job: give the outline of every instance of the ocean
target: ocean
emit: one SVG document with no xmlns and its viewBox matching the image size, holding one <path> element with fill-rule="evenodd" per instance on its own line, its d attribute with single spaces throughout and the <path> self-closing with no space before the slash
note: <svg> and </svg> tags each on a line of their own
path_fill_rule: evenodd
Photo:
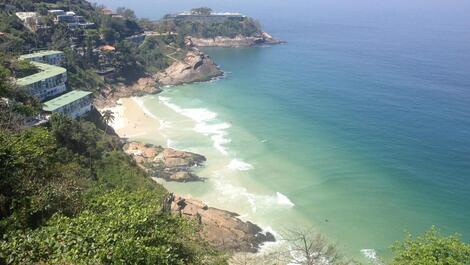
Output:
<svg viewBox="0 0 470 265">
<path fill-rule="evenodd" d="M 259 11 L 243 1 L 237 6 L 219 4 L 219 9 L 239 7 L 240 11 L 253 13 L 271 34 L 289 42 L 284 45 L 234 49 L 214 48 L 203 49 L 225 70 L 225 77 L 213 81 L 168 88 L 161 94 L 148 96 L 137 99 L 148 112 L 157 116 L 167 141 L 160 144 L 201 153 L 208 157 L 207 165 L 196 172 L 207 181 L 189 184 L 164 183 L 170 190 L 202 199 L 213 206 L 231 210 L 275 233 L 298 227 L 311 227 L 336 243 L 348 255 L 359 258 L 390 255 L 389 246 L 404 237 L 404 232 L 421 233 L 435 225 L 447 233 L 460 233 L 465 241 L 470 241 L 470 61 L 470 20 L 461 14 L 470 7 L 461 1 L 452 1 L 444 8 L 432 1 L 421 10 L 418 4 L 407 8 L 398 4 L 389 9 L 352 7 L 342 7 L 329 15 L 317 10 L 312 13 L 318 16 L 308 18 L 308 10 L 314 8 L 304 1 L 298 3 L 310 6 L 304 10 L 299 6 L 284 9 L 283 14 L 276 16 L 280 3 Z M 144 14 L 144 3 L 135 6 L 129 5 Z M 152 135 L 147 135 L 141 140 L 152 141 Z M 368 16 L 367 11 L 382 10 Z"/>
</svg>

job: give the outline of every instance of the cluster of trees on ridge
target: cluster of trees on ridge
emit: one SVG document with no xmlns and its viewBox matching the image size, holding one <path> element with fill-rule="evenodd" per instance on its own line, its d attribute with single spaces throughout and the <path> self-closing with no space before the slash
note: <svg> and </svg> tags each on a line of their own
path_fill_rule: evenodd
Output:
<svg viewBox="0 0 470 265">
<path fill-rule="evenodd" d="M 188 220 L 161 212 L 160 204 L 167 191 L 148 177 L 121 149 L 122 142 L 108 131 L 107 123 L 114 118 L 109 112 L 101 117 L 96 113 L 77 121 L 62 115 L 54 115 L 45 126 L 30 128 L 23 127 L 26 118 L 39 112 L 41 106 L 38 100 L 12 84 L 12 78 L 25 76 L 37 71 L 31 64 L 16 61 L 17 55 L 39 48 L 64 50 L 66 54 L 66 67 L 71 78 L 69 86 L 97 91 L 107 84 L 92 71 L 97 62 L 90 51 L 98 45 L 109 44 L 116 46 L 119 53 L 116 57 L 115 65 L 121 74 L 136 68 L 140 71 L 153 71 L 164 68 L 168 63 L 164 54 L 168 45 L 181 45 L 181 37 L 199 32 L 203 36 L 239 33 L 244 30 L 227 28 L 207 31 L 217 33 L 202 33 L 204 25 L 189 32 L 189 26 L 177 25 L 175 29 L 183 34 L 158 38 L 150 38 L 137 47 L 125 38 L 142 32 L 146 21 L 138 20 L 130 9 L 122 8 L 117 11 L 123 18 L 114 19 L 101 13 L 100 8 L 81 0 L 38 1 L 24 0 L 5 0 L 0 5 L 0 50 L 0 264 L 33 264 L 37 263 L 68 264 L 227 264 L 229 257 L 208 244 L 199 237 L 197 225 Z M 413 264 L 470 264 L 470 246 L 455 236 L 444 236 L 434 228 L 417 238 L 408 237 L 392 246 L 394 256 L 389 263 L 398 265 Z M 299 256 L 296 260 L 289 259 L 290 252 L 281 257 L 252 257 L 230 260 L 233 264 L 284 264 L 288 262 L 310 265 L 317 264 L 326 258 L 332 264 L 350 263 L 339 256 L 335 248 L 313 233 L 295 233 L 286 238 L 295 248 Z M 33 33 L 27 30 L 13 14 L 18 11 L 36 11 L 47 16 L 47 10 L 53 8 L 71 9 L 98 25 L 97 29 L 71 33 L 66 27 L 51 24 L 49 32 Z M 71 49 L 75 34 L 84 38 L 75 40 L 84 52 Z"/>
<path fill-rule="evenodd" d="M 181 36 L 188 36 L 204 38 L 212 38 L 220 36 L 225 37 L 233 38 L 237 36 L 253 37 L 254 36 L 259 37 L 262 32 L 260 23 L 252 18 L 248 17 L 245 17 L 237 19 L 228 19 L 222 22 L 207 22 L 184 20 L 172 19 L 172 15 L 164 15 L 164 19 L 155 26 L 161 31 L 172 32 L 176 32 Z M 206 16 L 212 14 L 212 9 L 205 7 L 198 8 L 191 9 L 191 14 L 196 15 L 201 15 Z"/>
</svg>

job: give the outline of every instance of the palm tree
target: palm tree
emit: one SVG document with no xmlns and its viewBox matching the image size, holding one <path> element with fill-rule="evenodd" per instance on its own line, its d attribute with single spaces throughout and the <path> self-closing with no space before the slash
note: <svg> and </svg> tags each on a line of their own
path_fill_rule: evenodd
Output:
<svg viewBox="0 0 470 265">
<path fill-rule="evenodd" d="M 104 133 L 106 134 L 109 126 L 108 124 L 113 122 L 115 119 L 114 113 L 110 110 L 105 110 L 102 114 L 102 120 L 105 124 L 106 125 Z"/>
</svg>

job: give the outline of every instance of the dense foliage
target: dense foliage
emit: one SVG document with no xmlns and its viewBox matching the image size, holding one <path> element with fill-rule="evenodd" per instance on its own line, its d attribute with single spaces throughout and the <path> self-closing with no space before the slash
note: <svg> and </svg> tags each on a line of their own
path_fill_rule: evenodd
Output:
<svg viewBox="0 0 470 265">
<path fill-rule="evenodd" d="M 470 244 L 467 244 L 461 241 L 457 235 L 444 236 L 434 227 L 422 235 L 414 238 L 409 234 L 406 237 L 404 241 L 395 243 L 392 247 L 392 250 L 396 253 L 391 264 L 394 265 L 420 265 L 424 264 L 429 265 L 466 265 L 470 264 Z"/>
<path fill-rule="evenodd" d="M 150 190 L 145 191 L 127 192 L 121 189 L 117 189 L 88 199 L 86 208 L 74 218 L 70 218 L 58 213 L 48 221 L 46 225 L 37 230 L 14 231 L 8 234 L 9 241 L 0 244 L 0 250 L 5 256 L 6 262 L 24 263 L 51 262 L 65 264 L 107 264 L 114 263 L 137 264 L 219 264 L 224 262 L 223 258 L 219 256 L 209 248 L 198 242 L 196 231 L 192 224 L 186 220 L 169 215 L 160 213 L 160 194 Z"/>
<path fill-rule="evenodd" d="M 190 36 L 206 38 L 213 38 L 219 36 L 228 37 L 233 38 L 239 35 L 244 36 L 256 36 L 260 34 L 260 27 L 257 22 L 250 18 L 245 18 L 241 21 L 235 20 L 227 20 L 223 22 L 213 23 L 209 23 L 193 22 L 187 21 L 176 24 L 178 33 L 186 36 Z"/>
<path fill-rule="evenodd" d="M 177 32 L 179 36 L 183 38 L 187 36 L 206 38 L 212 38 L 220 36 L 233 38 L 237 36 L 245 36 L 247 37 L 258 36 L 262 33 L 260 23 L 251 18 L 245 17 L 238 19 L 228 19 L 224 21 L 216 22 L 206 22 L 174 19 L 167 15 L 166 18 L 156 25 L 154 25 L 154 28 L 160 31 L 167 32 Z M 152 28 L 148 25 L 148 21 L 143 21 L 146 22 L 147 28 Z"/>
<path fill-rule="evenodd" d="M 85 264 L 116 263 L 163 264 L 201 264 L 203 260 L 207 264 L 221 264 L 226 259 L 198 238 L 196 226 L 190 222 L 177 217 L 169 216 L 160 212 L 161 201 L 166 192 L 162 187 L 151 180 L 146 173 L 136 166 L 132 159 L 120 150 L 120 143 L 117 138 L 106 134 L 91 122 L 84 120 L 73 120 L 63 115 L 54 115 L 46 127 L 26 129 L 16 132 L 4 130 L 0 131 L 0 229 L 4 236 L 0 243 L 0 262 L 19 264 L 40 262 L 51 263 L 74 263 Z"/>
<path fill-rule="evenodd" d="M 23 53 L 28 53 L 35 50 L 48 49 L 60 50 L 66 52 L 66 62 L 64 66 L 68 69 L 68 84 L 69 88 L 83 89 L 97 92 L 101 89 L 122 82 L 132 82 L 147 72 L 154 72 L 162 69 L 167 66 L 169 58 L 165 56 L 165 48 L 170 44 L 164 40 L 158 40 L 158 44 L 143 45 L 137 42 L 133 42 L 128 39 L 144 32 L 132 10 L 125 8 L 118 8 L 115 14 L 105 14 L 104 7 L 90 4 L 87 0 L 54 0 L 42 1 L 20 0 L 8 0 L 0 3 L 0 52 L 16 56 Z M 73 11 L 95 25 L 91 28 L 70 28 L 61 23 L 54 23 L 54 17 L 47 12 L 51 9 L 62 9 L 66 11 Z M 34 31 L 28 30 L 14 12 L 34 11 L 41 15 L 41 20 L 44 26 Z M 115 78 L 106 79 L 98 75 L 101 69 L 111 69 L 115 69 Z M 112 45 L 117 51 L 105 54 L 99 52 L 99 46 Z M 17 78 L 23 76 L 12 73 Z"/>
</svg>

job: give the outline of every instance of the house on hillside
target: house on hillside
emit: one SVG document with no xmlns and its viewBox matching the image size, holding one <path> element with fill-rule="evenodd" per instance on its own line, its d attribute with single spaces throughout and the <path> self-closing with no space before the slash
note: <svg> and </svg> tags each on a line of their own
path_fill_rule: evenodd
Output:
<svg viewBox="0 0 470 265">
<path fill-rule="evenodd" d="M 15 15 L 22 21 L 23 25 L 31 31 L 34 32 L 38 31 L 39 29 L 43 29 L 47 28 L 45 25 L 43 18 L 36 12 L 16 12 Z"/>
<path fill-rule="evenodd" d="M 57 9 L 55 10 L 49 10 L 48 12 L 54 16 L 54 21 L 56 24 L 61 23 L 66 24 L 68 28 L 73 29 L 81 28 L 86 29 L 95 27 L 95 23 L 87 22 L 83 16 L 80 16 L 75 13 L 76 12 L 70 11 L 65 12 L 64 10 Z"/>
</svg>

